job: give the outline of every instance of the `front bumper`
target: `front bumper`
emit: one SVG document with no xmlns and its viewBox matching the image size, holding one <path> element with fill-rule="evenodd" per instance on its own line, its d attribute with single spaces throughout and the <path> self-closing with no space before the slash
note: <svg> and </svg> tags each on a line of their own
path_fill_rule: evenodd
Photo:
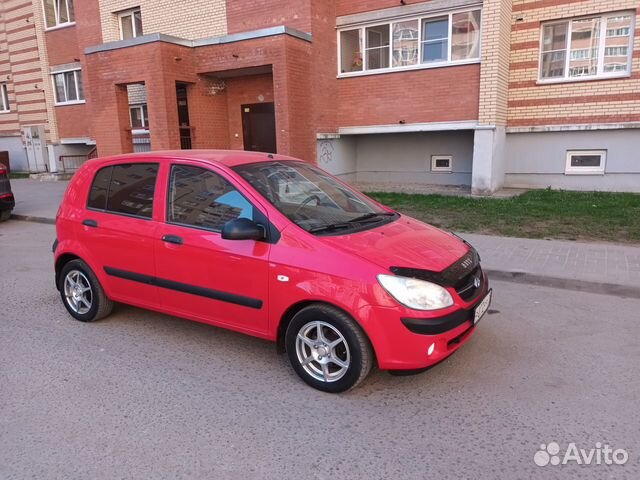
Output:
<svg viewBox="0 0 640 480">
<path fill-rule="evenodd" d="M 485 276 L 482 290 L 470 303 L 456 301 L 456 305 L 434 316 L 434 312 L 423 312 L 402 308 L 374 306 L 366 306 L 361 309 L 361 318 L 366 318 L 366 329 L 374 347 L 380 369 L 389 370 L 419 370 L 426 369 L 442 361 L 452 354 L 468 340 L 476 329 L 473 324 L 474 310 L 490 290 Z"/>
</svg>

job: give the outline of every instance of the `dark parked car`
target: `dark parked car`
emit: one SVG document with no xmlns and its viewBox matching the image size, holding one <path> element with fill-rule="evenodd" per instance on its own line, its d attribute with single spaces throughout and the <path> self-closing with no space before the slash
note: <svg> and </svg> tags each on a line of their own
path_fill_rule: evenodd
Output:
<svg viewBox="0 0 640 480">
<path fill-rule="evenodd" d="M 11 187 L 7 169 L 4 165 L 0 164 L 0 221 L 8 220 L 15 205 L 15 201 L 14 196 L 11 190 Z"/>
</svg>

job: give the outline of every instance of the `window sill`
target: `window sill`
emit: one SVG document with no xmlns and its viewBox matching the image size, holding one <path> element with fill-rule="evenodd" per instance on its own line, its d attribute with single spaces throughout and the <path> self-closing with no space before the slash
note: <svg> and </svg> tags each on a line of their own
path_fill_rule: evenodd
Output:
<svg viewBox="0 0 640 480">
<path fill-rule="evenodd" d="M 0 110 L 0 114 L 6 114 L 11 113 L 11 110 Z"/>
<path fill-rule="evenodd" d="M 76 25 L 76 24 L 75 20 L 74 22 L 69 22 L 61 24 L 51 27 L 47 27 L 45 28 L 45 32 L 53 31 L 62 29 L 72 27 Z"/>
<path fill-rule="evenodd" d="M 568 78 L 556 79 L 552 79 L 546 80 L 538 79 L 536 82 L 537 85 L 549 85 L 558 84 L 575 83 L 595 81 L 617 80 L 621 79 L 630 78 L 632 74 L 629 72 L 623 72 L 625 73 L 614 75 L 606 75 L 597 76 Z"/>
<path fill-rule="evenodd" d="M 606 172 L 602 171 L 565 171 L 564 174 L 567 175 L 589 175 L 604 176 Z"/>
<path fill-rule="evenodd" d="M 338 73 L 337 78 L 346 78 L 364 76 L 402 72 L 438 68 L 454 67 L 463 65 L 478 64 L 480 63 L 480 59 L 472 59 L 468 60 L 451 62 L 443 62 L 424 64 L 402 67 L 391 68 L 363 71 Z"/>
<path fill-rule="evenodd" d="M 56 107 L 60 106 L 77 105 L 81 105 L 86 103 L 86 100 L 83 100 L 79 101 L 61 102 L 57 102 L 54 104 Z"/>
</svg>

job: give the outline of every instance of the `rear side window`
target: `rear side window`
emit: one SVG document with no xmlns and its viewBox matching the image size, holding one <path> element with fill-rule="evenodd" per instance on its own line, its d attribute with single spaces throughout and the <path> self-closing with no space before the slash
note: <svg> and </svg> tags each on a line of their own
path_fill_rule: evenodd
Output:
<svg viewBox="0 0 640 480">
<path fill-rule="evenodd" d="M 158 170 L 158 164 L 144 163 L 134 163 L 132 164 L 123 164 L 107 167 L 99 171 L 95 178 L 90 191 L 88 207 L 115 213 L 145 218 L 152 218 L 154 192 Z"/>
<path fill-rule="evenodd" d="M 197 167 L 180 165 L 172 165 L 170 176 L 167 221 L 173 223 L 216 231 L 220 231 L 226 222 L 238 218 L 244 218 L 253 219 L 254 209 L 251 203 L 225 179 L 212 171 Z"/>
<path fill-rule="evenodd" d="M 95 177 L 90 190 L 88 203 L 88 207 L 102 210 L 106 209 L 106 203 L 113 167 L 105 167 L 98 171 Z"/>
</svg>

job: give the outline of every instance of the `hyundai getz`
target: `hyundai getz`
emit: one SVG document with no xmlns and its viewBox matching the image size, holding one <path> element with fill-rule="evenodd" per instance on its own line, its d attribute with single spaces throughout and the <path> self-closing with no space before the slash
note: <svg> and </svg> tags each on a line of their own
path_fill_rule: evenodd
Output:
<svg viewBox="0 0 640 480">
<path fill-rule="evenodd" d="M 287 156 L 248 152 L 195 150 L 124 155 L 91 160 L 82 165 L 71 181 L 56 217 L 55 282 L 67 311 L 76 319 L 87 323 L 109 315 L 116 301 L 242 332 L 276 342 L 279 352 L 286 352 L 295 372 L 309 385 L 327 392 L 343 392 L 361 383 L 374 364 L 398 374 L 423 370 L 445 359 L 469 339 L 492 298 L 477 252 L 461 238 L 420 222 L 381 205 L 313 165 Z"/>
</svg>

